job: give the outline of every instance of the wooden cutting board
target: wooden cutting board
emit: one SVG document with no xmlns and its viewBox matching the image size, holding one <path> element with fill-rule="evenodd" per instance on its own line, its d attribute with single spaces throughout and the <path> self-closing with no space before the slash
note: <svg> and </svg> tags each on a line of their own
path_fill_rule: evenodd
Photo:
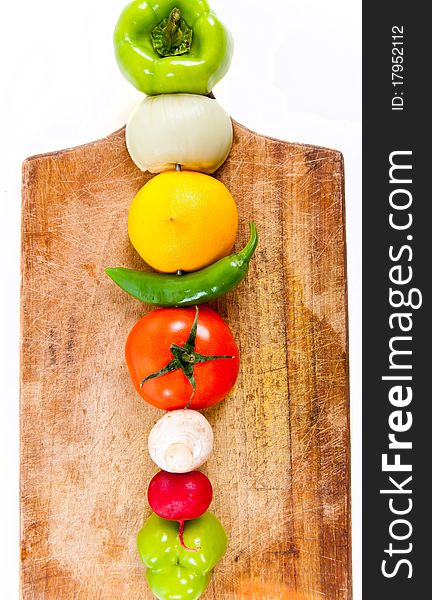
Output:
<svg viewBox="0 0 432 600">
<path fill-rule="evenodd" d="M 232 327 L 241 352 L 241 371 L 234 391 L 223 403 L 204 412 L 215 430 L 215 451 L 204 469 L 215 487 L 212 508 L 230 534 L 229 550 L 214 572 L 205 600 L 346 600 L 351 598 L 348 383 L 343 161 L 340 152 L 266 138 L 235 124 L 235 142 L 229 159 L 215 176 L 226 184 L 238 203 L 240 223 L 237 249 L 248 239 L 248 222 L 255 219 L 261 240 L 247 278 L 241 286 L 213 304 Z M 88 145 L 28 159 L 24 164 L 22 228 L 22 307 L 21 488 L 22 598 L 26 600 L 134 600 L 151 598 L 135 545 L 136 534 L 149 512 L 146 496 L 147 484 L 157 469 L 146 452 L 148 432 L 162 413 L 143 402 L 132 387 L 123 358 L 125 340 L 133 324 L 150 308 L 127 296 L 104 275 L 104 266 L 144 267 L 129 243 L 127 232 L 127 209 L 136 192 L 151 177 L 134 167 L 124 144 L 124 129 Z"/>
</svg>

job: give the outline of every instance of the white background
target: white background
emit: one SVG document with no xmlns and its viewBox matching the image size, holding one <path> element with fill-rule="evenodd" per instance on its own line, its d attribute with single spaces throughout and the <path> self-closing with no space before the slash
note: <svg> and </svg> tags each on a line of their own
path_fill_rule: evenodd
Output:
<svg viewBox="0 0 432 600">
<path fill-rule="evenodd" d="M 72 3 L 59 0 L 23 0 L 0 3 L 2 30 L 0 38 L 2 70 L 1 85 L 1 167 L 2 217 L 0 238 L 1 252 L 1 355 L 0 450 L 2 491 L 1 496 L 1 597 L 10 600 L 18 595 L 18 346 L 19 296 L 20 174 L 22 160 L 29 155 L 76 145 L 99 138 L 121 127 L 140 96 L 119 74 L 112 51 L 112 30 L 126 0 L 76 0 Z M 282 139 L 325 146 L 341 150 L 345 156 L 349 285 L 351 393 L 354 599 L 360 600 L 361 468 L 360 445 L 361 425 L 361 320 L 360 307 L 361 283 L 361 1 L 355 0 L 212 0 L 211 5 L 232 31 L 236 45 L 234 60 L 229 72 L 215 90 L 218 100 L 233 117 L 251 129 Z"/>
</svg>

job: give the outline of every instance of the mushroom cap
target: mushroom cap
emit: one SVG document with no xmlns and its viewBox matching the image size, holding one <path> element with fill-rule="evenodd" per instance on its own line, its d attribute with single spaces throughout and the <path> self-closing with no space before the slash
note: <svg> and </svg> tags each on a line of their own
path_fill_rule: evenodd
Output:
<svg viewBox="0 0 432 600">
<path fill-rule="evenodd" d="M 151 458 L 161 469 L 173 473 L 184 473 L 197 469 L 207 460 L 211 453 L 213 445 L 213 431 L 207 419 L 200 413 L 194 410 L 182 409 L 168 412 L 156 423 L 149 434 L 148 447 Z"/>
</svg>

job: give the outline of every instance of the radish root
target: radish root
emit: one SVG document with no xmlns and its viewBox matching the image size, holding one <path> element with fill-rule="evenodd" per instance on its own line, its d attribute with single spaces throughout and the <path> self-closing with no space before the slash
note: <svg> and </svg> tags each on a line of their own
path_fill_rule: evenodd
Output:
<svg viewBox="0 0 432 600">
<path fill-rule="evenodd" d="M 193 552 L 197 552 L 201 549 L 199 548 L 189 548 L 185 543 L 183 537 L 184 530 L 185 524 L 185 520 L 181 520 L 180 522 L 179 520 L 179 531 L 178 533 L 180 544 L 183 548 L 189 551 Z"/>
</svg>

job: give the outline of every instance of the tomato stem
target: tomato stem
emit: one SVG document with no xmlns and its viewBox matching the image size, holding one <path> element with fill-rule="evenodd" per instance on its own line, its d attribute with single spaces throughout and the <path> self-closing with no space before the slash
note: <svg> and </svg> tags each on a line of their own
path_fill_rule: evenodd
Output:
<svg viewBox="0 0 432 600">
<path fill-rule="evenodd" d="M 193 400 L 195 394 L 195 390 L 193 390 L 190 397 L 188 402 L 184 408 L 184 410 L 187 410 L 190 406 Z"/>
<path fill-rule="evenodd" d="M 160 370 L 145 377 L 140 383 L 141 389 L 145 382 L 149 380 L 169 373 L 176 370 L 181 369 L 186 378 L 187 378 L 193 389 L 192 394 L 185 408 L 188 408 L 192 402 L 196 389 L 196 383 L 194 375 L 194 365 L 220 359 L 234 359 L 236 356 L 222 355 L 203 355 L 195 351 L 195 347 L 197 331 L 199 311 L 198 306 L 196 306 L 195 317 L 187 340 L 183 346 L 176 344 L 171 344 L 170 348 L 173 358 Z"/>
</svg>

